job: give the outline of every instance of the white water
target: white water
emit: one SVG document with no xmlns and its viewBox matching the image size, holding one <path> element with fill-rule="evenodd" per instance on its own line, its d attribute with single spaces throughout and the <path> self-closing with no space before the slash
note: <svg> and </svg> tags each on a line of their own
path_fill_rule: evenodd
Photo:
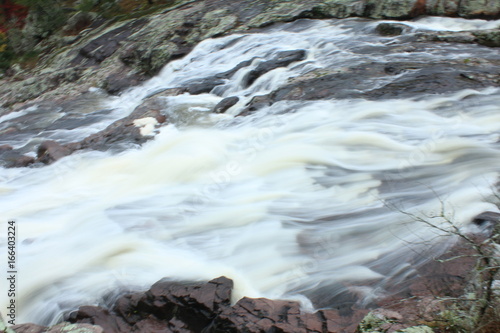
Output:
<svg viewBox="0 0 500 333">
<path fill-rule="evenodd" d="M 168 64 L 161 74 L 140 87 L 105 102 L 115 117 L 129 112 L 152 92 L 229 70 L 242 61 L 257 57 L 254 65 L 281 50 L 308 49 L 308 59 L 264 75 L 246 90 L 239 85 L 242 77 L 250 68 L 241 69 L 217 95 L 180 96 L 167 98 L 165 112 L 176 122 L 161 129 L 152 142 L 119 154 L 87 152 L 67 157 L 52 165 L 33 169 L 1 169 L 0 202 L 2 236 L 10 218 L 18 224 L 18 322 L 32 321 L 46 324 L 60 319 L 62 313 L 82 304 L 97 304 L 103 296 L 120 288 L 146 289 L 160 278 L 206 280 L 224 275 L 235 280 L 235 300 L 242 296 L 300 299 L 306 307 L 327 306 L 342 291 L 341 282 L 378 281 L 377 290 L 365 288 L 367 298 L 383 292 L 384 284 L 393 275 L 411 276 L 412 267 L 407 263 L 424 261 L 406 248 L 421 252 L 424 243 L 436 234 L 400 211 L 422 216 L 439 214 L 443 208 L 446 216 L 460 225 L 466 225 L 474 215 L 497 207 L 489 202 L 499 171 L 500 94 L 498 90 L 469 91 L 417 100 L 280 102 L 249 117 L 234 118 L 230 115 L 211 115 L 207 113 L 222 97 L 237 95 L 243 100 L 228 112 L 235 115 L 251 97 L 271 91 L 290 78 L 313 69 L 359 63 L 367 58 L 422 59 L 445 56 L 448 51 L 428 53 L 368 54 L 354 52 L 360 45 L 382 47 L 392 40 L 365 34 L 366 24 L 355 23 L 356 30 L 331 21 L 305 22 L 270 29 L 267 33 L 205 41 L 184 59 Z M 112 115 L 102 123 L 58 134 L 70 141 L 101 128 L 113 120 Z M 465 47 L 454 57 L 471 57 Z M 5 293 L 0 295 L 3 310 L 8 301 Z M 3 236 L 0 251 L 6 253 Z"/>
</svg>

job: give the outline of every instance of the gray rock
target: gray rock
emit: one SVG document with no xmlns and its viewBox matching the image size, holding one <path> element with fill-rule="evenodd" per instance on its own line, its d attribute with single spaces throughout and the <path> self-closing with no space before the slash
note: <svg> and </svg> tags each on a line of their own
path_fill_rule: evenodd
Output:
<svg viewBox="0 0 500 333">
<path fill-rule="evenodd" d="M 488 30 L 476 31 L 472 33 L 477 39 L 477 43 L 481 45 L 483 45 L 491 47 L 500 47 L 500 29 L 496 29 L 494 30 Z"/>
<path fill-rule="evenodd" d="M 240 99 L 236 96 L 231 96 L 233 97 L 229 97 L 225 98 L 218 103 L 214 108 L 212 112 L 217 113 L 222 113 L 226 112 L 229 108 L 235 105 L 239 100 Z"/>
</svg>

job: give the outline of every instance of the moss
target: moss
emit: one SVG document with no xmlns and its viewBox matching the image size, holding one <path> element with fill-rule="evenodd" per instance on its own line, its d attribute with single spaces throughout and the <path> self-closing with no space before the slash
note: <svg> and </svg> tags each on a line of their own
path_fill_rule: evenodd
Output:
<svg viewBox="0 0 500 333">
<path fill-rule="evenodd" d="M 376 315 L 371 312 L 367 315 L 366 315 L 358 326 L 357 331 L 357 333 L 369 333 L 367 332 L 373 333 L 384 332 L 386 331 L 381 329 L 381 326 L 389 322 L 385 320 Z"/>
</svg>

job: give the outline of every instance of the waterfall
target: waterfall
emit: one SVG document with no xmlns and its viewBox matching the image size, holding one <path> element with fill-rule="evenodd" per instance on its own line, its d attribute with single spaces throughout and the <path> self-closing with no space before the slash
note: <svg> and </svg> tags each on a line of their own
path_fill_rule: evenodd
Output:
<svg viewBox="0 0 500 333">
<path fill-rule="evenodd" d="M 164 97 L 164 112 L 171 123 L 158 129 L 153 140 L 121 152 L 79 152 L 42 168 L 0 169 L 0 203 L 2 236 L 10 219 L 18 224 L 18 322 L 55 323 L 78 305 L 102 303 L 117 291 L 142 290 L 164 277 L 174 280 L 207 280 L 223 275 L 235 280 L 234 300 L 244 296 L 299 300 L 306 309 L 331 306 L 347 287 L 358 288 L 365 301 L 384 293 L 386 285 L 411 277 L 417 264 L 429 259 L 428 241 L 436 238 L 436 230 L 425 226 L 414 218 L 436 216 L 431 222 L 446 227 L 449 220 L 464 228 L 477 213 L 498 209 L 491 201 L 499 170 L 500 93 L 499 89 L 467 90 L 422 98 L 370 100 L 358 99 L 336 99 L 309 101 L 280 101 L 245 117 L 235 117 L 254 96 L 270 93 L 295 78 L 321 68 L 341 68 L 369 61 L 447 59 L 452 51 L 454 59 L 472 58 L 473 46 L 450 46 L 423 51 L 382 53 L 394 38 L 374 35 L 375 22 L 360 20 L 301 21 L 273 26 L 259 33 L 234 35 L 202 41 L 187 57 L 169 63 L 158 76 L 113 98 L 95 90 L 85 97 L 95 102 L 85 105 L 87 114 L 100 114 L 93 121 L 73 129 L 42 129 L 7 142 L 17 147 L 28 146 L 47 138 L 68 142 L 80 140 L 133 111 L 145 98 L 161 90 L 176 87 L 230 70 L 245 61 L 251 61 L 210 93 Z M 299 49 L 307 51 L 305 59 L 265 73 L 247 88 L 243 83 L 246 73 L 279 52 Z M 238 96 L 241 100 L 224 115 L 209 112 L 223 97 Z M 34 108 L 0 118 L 2 127 L 40 109 Z M 419 23 L 407 22 L 412 30 L 437 23 L 427 19 Z M 381 81 L 360 82 L 359 90 L 375 88 Z M 450 19 L 447 24 L 451 31 L 464 22 Z M 65 110 L 51 110 L 47 116 L 61 117 Z M 1 237 L 0 253 L 6 253 L 6 239 Z M 4 292 L 0 296 L 2 309 L 8 301 Z M 498 52 L 484 47 L 483 52 Z"/>
</svg>

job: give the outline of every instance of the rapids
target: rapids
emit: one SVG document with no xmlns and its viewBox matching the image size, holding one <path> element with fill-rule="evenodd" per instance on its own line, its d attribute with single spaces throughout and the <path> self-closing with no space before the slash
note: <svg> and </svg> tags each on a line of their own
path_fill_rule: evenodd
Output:
<svg viewBox="0 0 500 333">
<path fill-rule="evenodd" d="M 259 33 L 234 35 L 203 41 L 187 57 L 169 63 L 159 75 L 117 97 L 108 97 L 96 89 L 94 103 L 86 104 L 84 114 L 100 113 L 94 121 L 73 129 L 41 129 L 6 142 L 17 147 L 30 147 L 46 138 L 70 143 L 94 133 L 127 114 L 154 92 L 227 71 L 244 61 L 253 59 L 252 66 L 243 68 L 210 94 L 165 97 L 165 113 L 172 122 L 156 131 L 154 140 L 121 152 L 82 152 L 41 168 L 0 169 L 0 229 L 4 236 L 8 220 L 15 220 L 18 226 L 18 322 L 54 323 L 79 305 L 111 302 L 118 291 L 146 289 L 163 276 L 175 280 L 207 280 L 223 275 L 235 280 L 234 300 L 243 296 L 296 299 L 307 309 L 332 306 L 347 287 L 357 289 L 363 302 L 384 294 L 386 286 L 411 277 L 414 267 L 445 248 L 431 246 L 437 231 L 415 221 L 415 217 L 429 218 L 433 223 L 447 227 L 448 220 L 466 228 L 472 217 L 486 210 L 497 210 L 493 196 L 499 170 L 500 90 L 492 88 L 416 98 L 372 101 L 362 100 L 281 101 L 246 117 L 234 117 L 252 97 L 271 92 L 292 78 L 315 69 L 341 67 L 370 59 L 424 60 L 433 57 L 464 59 L 473 57 L 474 47 L 449 45 L 427 52 L 385 54 L 378 51 L 393 39 L 372 34 L 377 22 L 360 20 L 299 21 L 271 27 Z M 280 51 L 306 49 L 307 59 L 267 73 L 246 89 L 242 84 L 243 76 L 260 62 Z M 491 26 L 493 22 L 454 20 L 428 19 L 405 23 L 415 28 L 460 30 L 461 25 Z M 227 96 L 239 96 L 241 100 L 224 115 L 209 112 L 218 101 Z M 37 111 L 35 106 L 21 114 L 11 114 L 0 118 L 0 126 Z M 6 237 L 0 237 L 1 267 L 5 267 Z M 359 89 L 371 89 L 381 82 L 364 82 Z M 7 306 L 7 294 L 0 293 L 1 310 Z M 60 110 L 51 110 L 46 117 L 61 117 Z"/>
</svg>

